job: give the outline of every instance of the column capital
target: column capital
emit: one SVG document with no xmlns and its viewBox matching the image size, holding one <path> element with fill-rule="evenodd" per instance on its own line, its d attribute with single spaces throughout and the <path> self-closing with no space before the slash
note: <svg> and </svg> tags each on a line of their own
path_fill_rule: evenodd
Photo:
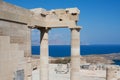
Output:
<svg viewBox="0 0 120 80">
<path fill-rule="evenodd" d="M 69 29 L 72 30 L 70 31 L 75 30 L 79 31 L 83 28 L 81 27 L 74 27 Z"/>
<path fill-rule="evenodd" d="M 33 29 L 37 29 L 41 31 L 47 31 L 48 29 L 48 31 L 52 28 L 46 27 L 42 27 L 34 25 L 28 25 L 27 24 L 28 28 Z"/>
<path fill-rule="evenodd" d="M 51 28 L 45 27 L 38 27 L 37 29 L 44 32 L 48 32 Z"/>
<path fill-rule="evenodd" d="M 33 29 L 37 28 L 36 27 L 32 25 L 28 25 L 27 24 L 28 28 Z"/>
</svg>

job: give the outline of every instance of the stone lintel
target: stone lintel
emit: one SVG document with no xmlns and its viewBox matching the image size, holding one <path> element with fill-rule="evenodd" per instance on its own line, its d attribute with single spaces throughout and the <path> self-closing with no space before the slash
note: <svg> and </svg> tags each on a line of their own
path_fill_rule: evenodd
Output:
<svg viewBox="0 0 120 80">
<path fill-rule="evenodd" d="M 31 25 L 31 28 L 45 28 L 43 27 L 50 28 L 77 28 L 73 26 L 77 26 L 76 25 L 74 21 L 43 21 L 41 24 L 38 20 L 38 23 L 36 20 L 36 24 L 33 22 L 34 23 L 32 27 Z M 31 21 L 31 23 L 32 23 L 32 22 Z M 35 24 L 35 25 L 34 26 L 34 24 Z"/>
<path fill-rule="evenodd" d="M 28 21 L 28 27 L 31 28 L 41 28 L 39 27 L 44 28 L 46 26 L 46 22 L 41 20 L 38 20 L 33 17 L 32 16 L 29 23 Z"/>
<path fill-rule="evenodd" d="M 50 21 L 48 22 L 47 20 L 46 25 L 47 26 L 49 26 L 51 28 L 64 28 L 68 27 L 68 28 L 72 26 L 75 26 L 76 25 L 74 21 Z"/>
</svg>

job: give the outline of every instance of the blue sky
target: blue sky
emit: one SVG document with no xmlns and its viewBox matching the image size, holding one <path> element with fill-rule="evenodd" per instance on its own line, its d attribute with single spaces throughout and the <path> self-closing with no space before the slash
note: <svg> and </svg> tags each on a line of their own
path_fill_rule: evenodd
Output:
<svg viewBox="0 0 120 80">
<path fill-rule="evenodd" d="M 120 0 L 4 0 L 4 1 L 20 6 L 28 9 L 39 8 L 44 8 L 48 10 L 62 8 L 68 8 L 75 7 L 79 8 L 81 12 L 80 15 L 80 19 L 78 23 L 78 25 L 82 26 L 83 27 L 81 31 L 81 43 L 84 44 L 120 44 Z M 49 33 L 49 40 L 50 44 L 70 44 L 70 30 L 68 29 L 51 29 Z M 39 31 L 35 30 L 33 30 L 32 37 L 32 42 L 35 44 L 37 44 L 39 40 Z"/>
</svg>

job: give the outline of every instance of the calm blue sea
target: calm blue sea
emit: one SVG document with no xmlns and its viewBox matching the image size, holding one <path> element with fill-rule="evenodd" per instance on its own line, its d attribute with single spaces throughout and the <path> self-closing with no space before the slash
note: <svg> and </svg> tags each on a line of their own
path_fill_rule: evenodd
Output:
<svg viewBox="0 0 120 80">
<path fill-rule="evenodd" d="M 81 45 L 80 49 L 81 47 L 81 55 L 85 55 L 100 54 L 105 54 L 116 53 L 120 53 L 120 45 Z M 69 45 L 50 45 L 49 48 L 49 56 L 56 57 L 66 57 L 70 56 L 71 52 L 71 46 Z M 32 46 L 32 51 L 33 55 L 39 55 L 40 51 L 39 48 L 40 50 L 40 46 Z M 120 60 L 114 60 L 115 64 L 120 65 Z"/>
<path fill-rule="evenodd" d="M 85 55 L 98 54 L 103 54 L 116 53 L 120 53 L 120 45 L 81 45 L 81 55 Z M 65 57 L 70 56 L 71 52 L 70 48 L 71 50 L 71 46 L 69 45 L 50 45 L 49 48 L 49 56 L 56 57 Z M 39 48 L 40 50 L 40 46 L 32 46 L 32 51 L 33 55 L 39 55 L 40 51 Z"/>
</svg>

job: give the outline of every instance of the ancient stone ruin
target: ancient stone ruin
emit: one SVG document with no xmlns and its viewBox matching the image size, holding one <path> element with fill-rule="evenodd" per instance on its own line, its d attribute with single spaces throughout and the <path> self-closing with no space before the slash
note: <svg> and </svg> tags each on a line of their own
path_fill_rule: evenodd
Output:
<svg viewBox="0 0 120 80">
<path fill-rule="evenodd" d="M 0 0 L 0 80 L 50 80 L 49 74 L 50 75 L 54 76 L 49 70 L 50 66 L 49 62 L 48 33 L 52 28 L 69 28 L 71 32 L 71 57 L 70 70 L 68 70 L 70 74 L 70 76 L 68 75 L 64 75 L 69 77 L 61 80 L 89 80 L 87 79 L 94 80 L 100 80 L 98 79 L 92 79 L 84 77 L 85 79 L 81 78 L 81 74 L 84 72 L 86 73 L 85 75 L 89 74 L 90 75 L 89 71 L 93 73 L 93 71 L 96 72 L 101 72 L 104 68 L 103 66 L 99 65 L 98 66 L 94 65 L 86 65 L 81 68 L 85 68 L 87 72 L 85 72 L 85 70 L 80 69 L 80 62 L 81 64 L 80 57 L 80 31 L 81 27 L 77 25 L 78 20 L 80 12 L 79 9 L 75 8 L 59 9 L 47 11 L 45 9 L 39 8 L 28 10 L 11 4 L 4 2 Z M 31 29 L 37 29 L 41 32 L 40 39 L 40 49 L 40 57 L 38 58 L 32 58 L 31 47 Z M 120 69 L 114 68 L 108 68 L 103 71 L 107 75 L 102 75 L 102 76 L 106 77 L 101 79 L 103 80 L 120 80 L 120 76 L 118 75 L 120 71 Z M 32 72 L 37 69 L 38 69 L 39 79 L 35 79 L 32 77 L 36 77 L 36 74 Z M 56 70 L 60 71 L 57 67 Z M 94 78 L 96 75 L 95 76 L 92 75 Z"/>
<path fill-rule="evenodd" d="M 48 41 L 48 32 L 53 28 L 69 28 L 71 31 L 71 75 L 70 79 L 73 80 L 78 80 L 80 79 L 79 75 L 80 67 L 79 68 L 80 62 L 80 32 L 79 34 L 81 27 L 77 26 L 78 17 L 80 13 L 80 11 L 76 8 L 59 9 L 55 10 L 47 11 L 44 9 L 39 8 L 30 10 L 24 9 L 20 7 L 12 5 L 8 3 L 1 1 L 0 2 L 0 80 L 31 80 L 33 67 L 32 64 L 32 62 L 36 62 L 35 61 L 31 59 L 31 29 L 37 29 L 41 31 L 40 42 L 41 49 L 39 63 L 40 66 L 38 67 L 40 70 L 40 80 L 49 80 L 49 74 L 48 76 L 49 70 L 49 63 Z"/>
</svg>

